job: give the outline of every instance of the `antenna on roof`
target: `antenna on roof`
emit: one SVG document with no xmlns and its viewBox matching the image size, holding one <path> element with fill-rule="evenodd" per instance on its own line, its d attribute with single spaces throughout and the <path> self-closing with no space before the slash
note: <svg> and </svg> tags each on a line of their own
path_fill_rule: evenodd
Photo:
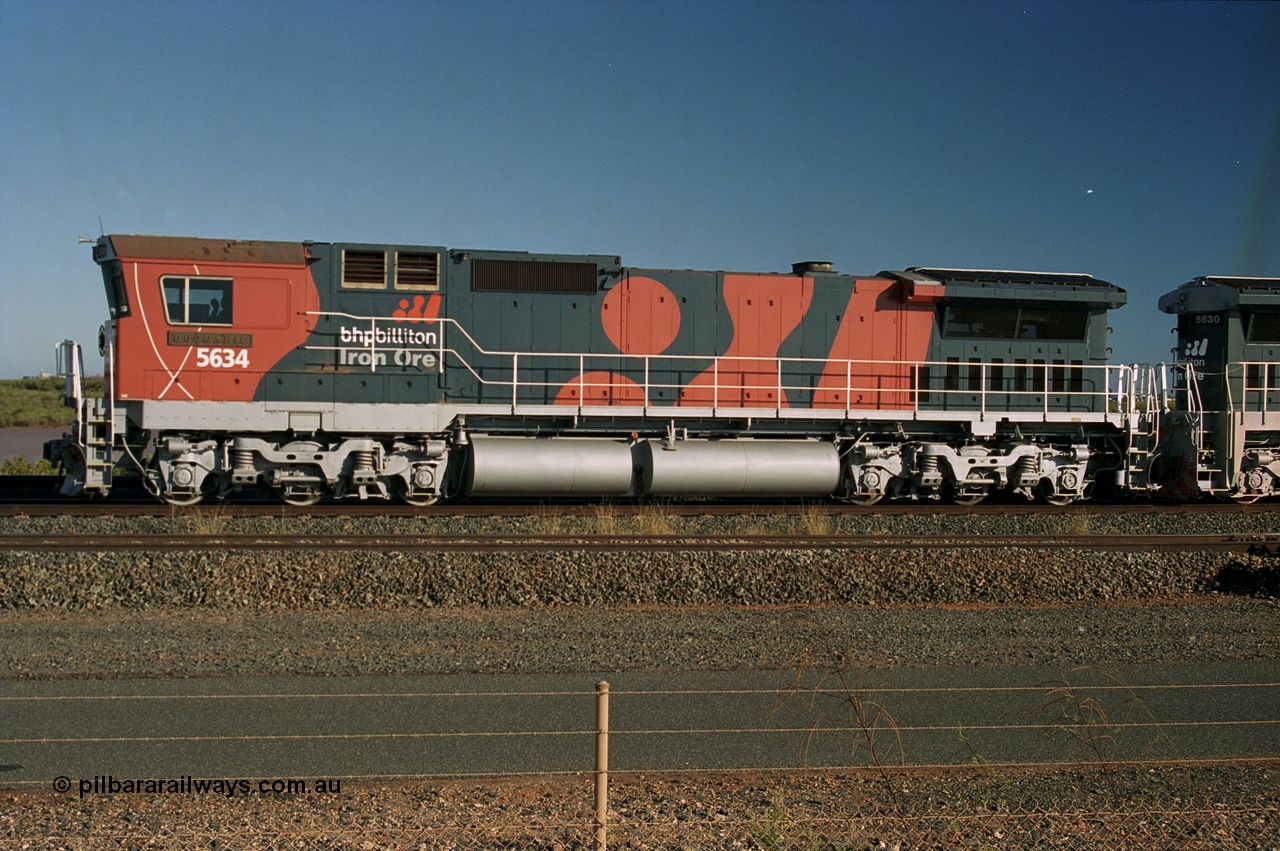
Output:
<svg viewBox="0 0 1280 851">
<path fill-rule="evenodd" d="M 105 236 L 105 232 L 100 213 L 98 219 L 100 230 L 100 236 Z"/>
</svg>

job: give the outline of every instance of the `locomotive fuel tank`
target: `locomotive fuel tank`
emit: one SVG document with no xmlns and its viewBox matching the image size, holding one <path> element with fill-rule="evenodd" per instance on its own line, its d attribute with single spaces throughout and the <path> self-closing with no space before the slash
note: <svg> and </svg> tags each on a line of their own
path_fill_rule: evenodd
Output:
<svg viewBox="0 0 1280 851">
<path fill-rule="evenodd" d="M 534 496 L 550 495 L 625 496 L 633 491 L 633 463 L 632 450 L 627 441 L 592 438 L 559 438 L 537 439 L 517 437 L 471 436 L 466 489 L 469 495 Z"/>
<path fill-rule="evenodd" d="M 828 496 L 834 492 L 840 480 L 840 459 L 833 443 L 822 441 L 783 441 L 752 439 L 725 439 L 719 440 L 644 441 L 641 449 L 642 489 L 645 494 L 664 496 L 687 495 L 700 496 Z"/>
<path fill-rule="evenodd" d="M 627 441 L 598 438 L 541 438 L 472 435 L 465 491 L 470 495 L 513 496 L 622 496 L 642 494 L 656 496 L 828 496 L 836 490 L 841 474 L 839 455 L 833 443 L 815 440 L 700 439 Z"/>
</svg>

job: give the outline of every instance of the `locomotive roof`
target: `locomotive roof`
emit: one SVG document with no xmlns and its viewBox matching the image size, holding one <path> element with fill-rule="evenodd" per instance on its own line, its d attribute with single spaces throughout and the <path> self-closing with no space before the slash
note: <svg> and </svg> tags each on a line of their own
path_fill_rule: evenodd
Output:
<svg viewBox="0 0 1280 851">
<path fill-rule="evenodd" d="M 1280 290 L 1280 278 L 1247 277 L 1233 276 L 1201 276 L 1183 286 L 1201 285 L 1199 286 L 1218 285 L 1231 287 L 1241 290 L 1259 289 L 1264 290 Z"/>
<path fill-rule="evenodd" d="M 115 258 L 157 258 L 183 260 L 222 261 L 300 264 L 306 262 L 306 246 L 299 242 L 233 240 L 175 236 L 112 234 L 98 238 L 95 259 L 101 262 Z"/>
<path fill-rule="evenodd" d="M 909 282 L 943 285 L 948 299 L 1000 299 L 1062 301 L 1088 304 L 1095 307 L 1117 308 L 1126 303 L 1128 297 L 1122 288 L 1086 274 L 1005 270 L 910 267 L 904 271 L 883 271 L 879 275 Z"/>
<path fill-rule="evenodd" d="M 907 271 L 919 273 L 945 284 L 961 283 L 1089 286 L 1115 288 L 1113 284 L 1082 273 L 1068 273 L 1004 270 L 965 269 L 911 267 Z"/>
<path fill-rule="evenodd" d="M 1280 306 L 1280 278 L 1225 276 L 1206 275 L 1198 277 L 1161 296 L 1158 303 L 1159 309 L 1169 314 L 1220 312 L 1241 306 L 1272 305 Z"/>
</svg>

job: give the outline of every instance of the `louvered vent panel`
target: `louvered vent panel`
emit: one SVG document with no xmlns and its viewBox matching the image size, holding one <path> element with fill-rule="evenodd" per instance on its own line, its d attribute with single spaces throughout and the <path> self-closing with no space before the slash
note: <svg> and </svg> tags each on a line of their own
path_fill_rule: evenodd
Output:
<svg viewBox="0 0 1280 851">
<path fill-rule="evenodd" d="M 416 290 L 433 290 L 439 287 L 439 255 L 435 253 L 418 253 L 398 252 L 396 256 L 396 272 L 395 285 L 397 289 Z"/>
<path fill-rule="evenodd" d="M 386 282 L 386 255 L 383 251 L 344 250 L 343 255 L 343 287 L 376 288 L 384 287 Z"/>
<path fill-rule="evenodd" d="M 546 293 L 568 293 L 591 294 L 597 292 L 597 266 L 592 263 L 573 262 L 476 259 L 473 263 L 473 289 L 479 291 L 492 291 Z"/>
</svg>

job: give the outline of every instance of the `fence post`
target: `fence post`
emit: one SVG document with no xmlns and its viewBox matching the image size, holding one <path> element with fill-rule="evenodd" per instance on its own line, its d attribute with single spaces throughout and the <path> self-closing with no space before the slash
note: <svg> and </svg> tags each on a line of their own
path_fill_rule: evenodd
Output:
<svg viewBox="0 0 1280 851">
<path fill-rule="evenodd" d="M 609 686 L 608 681 L 601 681 L 596 684 L 597 725 L 595 769 L 595 809 L 593 850 L 598 851 L 607 851 L 608 772 Z"/>
</svg>

